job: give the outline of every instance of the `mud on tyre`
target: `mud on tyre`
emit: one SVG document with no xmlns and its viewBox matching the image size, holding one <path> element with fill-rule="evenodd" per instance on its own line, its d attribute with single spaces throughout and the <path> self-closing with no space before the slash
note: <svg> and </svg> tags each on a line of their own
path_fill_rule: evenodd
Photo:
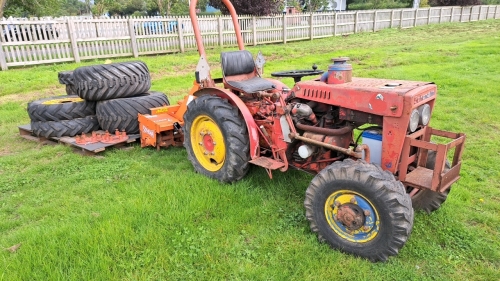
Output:
<svg viewBox="0 0 500 281">
<path fill-rule="evenodd" d="M 80 97 L 87 100 L 98 101 L 121 98 L 137 95 L 148 91 L 151 85 L 149 70 L 146 64 L 140 61 L 129 62 L 79 67 L 73 73 L 73 83 L 76 87 L 77 93 Z"/>
<path fill-rule="evenodd" d="M 59 96 L 42 99 L 28 103 L 28 114 L 32 122 L 33 121 L 53 121 L 68 120 L 76 118 L 84 118 L 84 117 L 96 114 L 96 102 L 86 101 L 75 95 L 68 95 L 66 96 Z"/>
<path fill-rule="evenodd" d="M 249 147 L 249 138 L 246 125 L 237 108 L 229 104 L 227 100 L 214 96 L 207 95 L 196 98 L 188 104 L 188 108 L 184 116 L 185 125 L 184 126 L 184 145 L 187 150 L 188 156 L 196 171 L 204 175 L 218 180 L 222 182 L 233 182 L 239 180 L 245 176 L 249 169 L 249 162 L 250 158 Z"/>
<path fill-rule="evenodd" d="M 149 92 L 140 95 L 132 97 L 108 100 L 97 102 L 96 113 L 101 128 L 110 132 L 114 132 L 117 129 L 121 131 L 124 130 L 129 134 L 134 134 L 139 133 L 138 113 L 145 114 L 150 114 L 150 108 L 158 107 L 170 104 L 166 95 L 159 92 Z"/>
<path fill-rule="evenodd" d="M 408 239 L 412 229 L 414 213 L 412 207 L 410 198 L 401 182 L 397 181 L 391 173 L 384 171 L 378 166 L 359 160 L 347 159 L 341 162 L 335 162 L 320 172 L 311 182 L 306 192 L 306 198 L 304 202 L 306 210 L 306 216 L 310 223 L 311 230 L 317 234 L 320 241 L 328 243 L 333 248 L 375 261 L 386 261 L 389 256 L 396 255 Z"/>
</svg>

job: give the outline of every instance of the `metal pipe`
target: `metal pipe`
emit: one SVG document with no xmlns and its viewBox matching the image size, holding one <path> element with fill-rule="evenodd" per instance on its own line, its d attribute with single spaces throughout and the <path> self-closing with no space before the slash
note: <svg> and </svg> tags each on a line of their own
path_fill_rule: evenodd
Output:
<svg viewBox="0 0 500 281">
<path fill-rule="evenodd" d="M 244 50 L 244 44 L 239 23 L 238 22 L 238 16 L 230 0 L 222 0 L 222 1 L 228 9 L 231 16 L 235 31 L 239 50 Z"/>
<path fill-rule="evenodd" d="M 299 123 L 296 123 L 296 127 L 299 129 L 306 131 L 330 136 L 334 136 L 343 135 L 348 133 L 353 130 L 353 127 L 348 125 L 339 129 L 333 129 L 317 127 L 303 124 Z"/>
<path fill-rule="evenodd" d="M 197 19 L 196 10 L 197 0 L 190 0 L 189 12 L 198 49 L 200 56 L 206 57 L 206 55 L 202 38 Z M 234 27 L 235 33 L 237 40 L 238 46 L 240 50 L 244 50 L 244 44 L 243 39 L 241 34 L 241 30 L 238 21 L 238 17 L 235 10 L 233 4 L 228 0 L 222 0 L 222 1 L 229 11 L 231 16 Z"/>
<path fill-rule="evenodd" d="M 190 0 L 190 3 L 189 12 L 195 38 L 200 56 L 206 58 L 205 53 L 205 51 L 203 43 L 202 38 L 197 19 L 196 10 L 197 0 Z"/>
<path fill-rule="evenodd" d="M 370 159 L 370 154 L 369 147 L 366 145 L 361 145 L 356 148 L 356 151 L 351 150 L 353 149 L 348 149 L 341 147 L 318 141 L 301 136 L 298 134 L 294 133 L 290 133 L 289 136 L 292 139 L 300 140 L 301 141 L 326 148 L 328 149 L 337 151 L 345 154 L 359 159 L 363 158 L 363 153 L 361 152 L 365 151 L 365 161 L 369 163 Z"/>
<path fill-rule="evenodd" d="M 361 144 L 363 145 L 358 145 L 355 150 L 357 152 L 362 153 L 364 150 L 364 160 L 368 163 L 370 163 L 370 150 L 368 145 L 366 144 Z"/>
</svg>

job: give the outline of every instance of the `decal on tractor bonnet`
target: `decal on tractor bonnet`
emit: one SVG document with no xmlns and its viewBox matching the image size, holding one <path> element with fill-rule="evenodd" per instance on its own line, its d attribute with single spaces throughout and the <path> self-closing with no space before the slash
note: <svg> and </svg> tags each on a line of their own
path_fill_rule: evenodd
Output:
<svg viewBox="0 0 500 281">
<path fill-rule="evenodd" d="M 143 129 L 142 131 L 154 138 L 155 134 L 156 133 L 152 130 L 148 128 L 144 125 L 143 124 Z"/>
<path fill-rule="evenodd" d="M 416 104 L 431 97 L 435 95 L 435 92 L 433 91 L 429 91 L 431 92 L 418 96 L 414 97 L 414 104 Z"/>
</svg>

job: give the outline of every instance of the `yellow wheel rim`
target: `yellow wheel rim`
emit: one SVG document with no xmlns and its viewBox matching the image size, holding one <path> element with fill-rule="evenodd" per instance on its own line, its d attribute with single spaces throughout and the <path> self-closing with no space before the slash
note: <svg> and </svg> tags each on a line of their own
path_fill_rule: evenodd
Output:
<svg viewBox="0 0 500 281">
<path fill-rule="evenodd" d="M 225 144 L 223 135 L 217 123 L 211 118 L 205 115 L 200 115 L 194 120 L 190 130 L 191 138 L 191 144 L 195 156 L 199 163 L 208 171 L 215 172 L 221 169 L 224 164 L 226 152 Z"/>
<path fill-rule="evenodd" d="M 331 194 L 327 199 L 324 206 L 325 216 L 329 225 L 336 234 L 349 241 L 357 243 L 365 243 L 374 239 L 378 235 L 380 220 L 377 211 L 373 204 L 364 196 L 356 192 L 349 190 L 340 190 Z"/>
<path fill-rule="evenodd" d="M 83 99 L 79 98 L 60 98 L 56 99 L 52 99 L 44 102 L 42 102 L 42 104 L 47 105 L 61 104 L 66 103 L 81 102 L 85 101 Z"/>
</svg>

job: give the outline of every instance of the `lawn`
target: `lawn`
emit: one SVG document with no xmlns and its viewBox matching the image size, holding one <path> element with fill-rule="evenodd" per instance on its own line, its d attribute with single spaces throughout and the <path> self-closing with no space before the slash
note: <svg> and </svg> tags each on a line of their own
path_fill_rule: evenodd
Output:
<svg viewBox="0 0 500 281">
<path fill-rule="evenodd" d="M 44 145 L 19 138 L 17 126 L 29 123 L 26 107 L 29 101 L 45 97 L 64 94 L 64 86 L 57 83 L 57 72 L 104 61 L 99 60 L 73 64 L 58 64 L 14 69 L 0 72 L 0 280 L 327 280 L 500 280 L 500 92 L 500 20 L 436 25 L 402 30 L 397 29 L 281 45 L 256 46 L 248 49 L 255 55 L 260 49 L 266 58 L 265 77 L 273 71 L 310 68 L 313 63 L 326 70 L 332 57 L 347 56 L 351 58 L 354 76 L 430 81 L 438 85 L 438 100 L 430 122 L 433 127 L 467 133 L 467 140 L 460 179 L 441 208 L 432 214 L 416 212 L 412 236 L 398 255 L 383 263 L 375 263 L 338 252 L 319 242 L 309 228 L 303 205 L 305 190 L 313 176 L 297 171 L 275 172 L 271 181 L 263 169 L 254 166 L 244 179 L 234 184 L 223 184 L 195 173 L 184 149 L 141 149 L 139 143 L 126 150 L 109 150 L 94 157 L 82 156 L 63 145 Z M 189 52 L 181 54 L 141 57 L 149 66 L 153 80 L 152 89 L 165 92 L 173 102 L 185 95 L 192 84 L 198 53 Z M 220 76 L 219 49 L 208 50 L 213 76 Z M 20 243 L 17 251 L 2 250 Z"/>
</svg>

